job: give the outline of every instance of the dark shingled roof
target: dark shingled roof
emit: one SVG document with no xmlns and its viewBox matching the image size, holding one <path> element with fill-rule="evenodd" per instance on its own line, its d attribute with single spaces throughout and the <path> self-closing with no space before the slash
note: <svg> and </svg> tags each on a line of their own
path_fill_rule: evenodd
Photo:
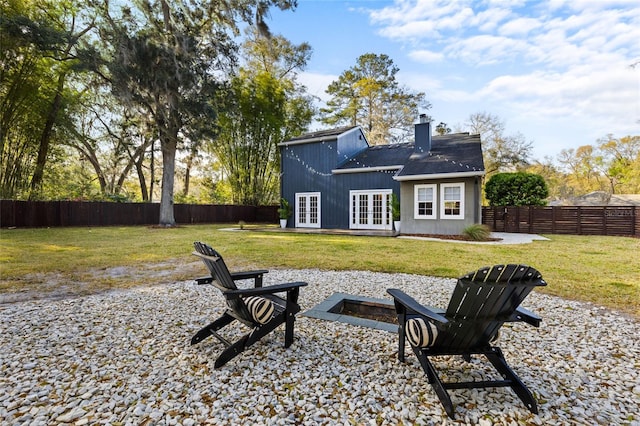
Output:
<svg viewBox="0 0 640 426">
<path fill-rule="evenodd" d="M 354 157 L 349 159 L 337 168 L 338 170 L 362 168 L 393 166 L 401 166 L 405 164 L 414 151 L 414 143 L 402 143 L 399 144 L 375 145 L 363 150 Z"/>
<path fill-rule="evenodd" d="M 458 134 L 438 135 L 432 137 L 431 150 L 427 153 L 415 153 L 415 143 L 407 143 L 371 146 L 338 167 L 338 170 L 395 166 L 404 166 L 395 176 L 402 177 L 418 176 L 436 174 L 476 172 L 480 175 L 484 170 L 480 136 L 466 133 L 456 133 Z"/>
<path fill-rule="evenodd" d="M 484 171 L 484 167 L 481 144 L 480 135 L 470 135 L 466 133 L 432 136 L 431 150 L 427 153 L 414 153 L 408 160 L 404 168 L 395 176 L 402 177 L 432 174 L 477 172 L 480 174 Z"/>
</svg>

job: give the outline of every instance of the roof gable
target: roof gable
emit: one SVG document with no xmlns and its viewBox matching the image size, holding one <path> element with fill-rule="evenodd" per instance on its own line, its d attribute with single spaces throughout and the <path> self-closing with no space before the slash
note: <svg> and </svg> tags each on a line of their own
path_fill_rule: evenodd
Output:
<svg viewBox="0 0 640 426">
<path fill-rule="evenodd" d="M 340 136 L 351 131 L 359 128 L 359 126 L 345 126 L 342 127 L 306 133 L 290 139 L 281 143 L 280 145 L 289 145 L 315 142 L 333 140 L 337 139 Z"/>
</svg>

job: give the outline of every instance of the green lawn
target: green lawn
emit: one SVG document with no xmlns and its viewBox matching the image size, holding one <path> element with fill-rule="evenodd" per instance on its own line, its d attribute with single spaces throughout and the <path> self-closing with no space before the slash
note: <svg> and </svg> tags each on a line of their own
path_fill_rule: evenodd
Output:
<svg viewBox="0 0 640 426">
<path fill-rule="evenodd" d="M 137 227 L 18 229 L 0 231 L 0 292 L 37 291 L 70 281 L 82 283 L 78 293 L 153 283 L 148 279 L 141 280 L 135 274 L 100 274 L 102 270 L 114 267 L 129 267 L 141 271 L 152 269 L 170 271 L 157 280 L 186 279 L 205 272 L 203 268 L 190 256 L 193 241 L 200 240 L 209 243 L 221 252 L 232 269 L 247 268 L 312 268 L 338 270 L 364 270 L 455 277 L 483 266 L 501 263 L 526 263 L 539 269 L 549 285 L 540 291 L 570 299 L 587 301 L 640 316 L 640 239 L 623 237 L 544 235 L 551 240 L 519 245 L 481 245 L 361 236 L 301 234 L 253 231 L 232 232 L 220 230 L 231 225 L 195 225 L 169 229 Z"/>
</svg>

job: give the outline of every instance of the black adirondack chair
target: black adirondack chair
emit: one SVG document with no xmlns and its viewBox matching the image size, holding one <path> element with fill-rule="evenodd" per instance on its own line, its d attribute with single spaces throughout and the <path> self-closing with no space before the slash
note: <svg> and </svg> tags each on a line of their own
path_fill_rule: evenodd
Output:
<svg viewBox="0 0 640 426">
<path fill-rule="evenodd" d="M 298 301 L 300 288 L 308 284 L 304 282 L 293 282 L 262 287 L 262 275 L 267 271 L 261 270 L 231 274 L 228 269 L 221 255 L 211 247 L 201 242 L 194 242 L 195 250 L 193 254 L 201 258 L 211 273 L 211 278 L 198 279 L 198 283 L 211 283 L 221 291 L 227 303 L 227 309 L 222 316 L 197 332 L 190 341 L 193 345 L 212 335 L 224 344 L 226 348 L 215 361 L 214 367 L 218 368 L 222 366 L 283 323 L 285 324 L 285 347 L 289 347 L 293 343 L 295 314 L 301 310 Z M 229 341 L 217 332 L 235 321 L 238 321 L 250 328 L 250 332 L 234 342 Z M 236 286 L 235 281 L 240 279 L 254 279 L 254 288 L 241 289 Z M 282 293 L 284 297 L 277 295 Z"/>
<path fill-rule="evenodd" d="M 495 345 L 500 328 L 505 322 L 522 321 L 537 327 L 541 324 L 541 318 L 519 306 L 534 287 L 547 285 L 536 269 L 523 265 L 509 264 L 483 268 L 459 278 L 446 310 L 423 306 L 414 299 L 398 289 L 387 289 L 394 300 L 399 326 L 399 342 L 398 357 L 401 362 L 405 361 L 405 340 L 408 340 L 427 377 L 449 416 L 454 419 L 454 408 L 447 390 L 498 387 L 511 387 L 531 412 L 538 413 L 537 404 L 532 394 L 507 363 L 500 348 Z M 459 355 L 469 362 L 472 355 L 484 355 L 500 374 L 503 380 L 443 382 L 429 357 Z"/>
</svg>

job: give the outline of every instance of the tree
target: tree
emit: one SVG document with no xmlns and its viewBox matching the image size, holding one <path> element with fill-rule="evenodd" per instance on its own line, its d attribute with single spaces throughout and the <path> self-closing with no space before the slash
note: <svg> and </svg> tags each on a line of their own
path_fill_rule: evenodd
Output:
<svg viewBox="0 0 640 426">
<path fill-rule="evenodd" d="M 536 160 L 526 168 L 525 172 L 536 174 L 542 176 L 547 185 L 549 192 L 549 199 L 562 200 L 574 197 L 576 194 L 575 189 L 570 182 L 569 176 L 560 169 L 551 157 L 546 157 L 542 160 Z"/>
<path fill-rule="evenodd" d="M 304 87 L 296 83 L 296 73 L 305 66 L 310 54 L 310 47 L 305 43 L 295 46 L 281 36 L 264 37 L 254 31 L 243 46 L 247 63 L 231 81 L 229 94 L 222 104 L 226 106 L 219 116 L 219 135 L 211 144 L 210 149 L 220 161 L 232 190 L 233 202 L 251 205 L 267 204 L 277 201 L 279 196 L 279 165 L 278 144 L 306 129 L 311 120 L 313 111 L 312 99 L 304 94 Z"/>
<path fill-rule="evenodd" d="M 420 109 L 426 110 L 432 106 L 425 100 L 425 93 L 413 92 L 397 83 L 396 75 L 399 70 L 387 55 L 368 53 L 360 56 L 355 66 L 343 72 L 338 79 L 330 84 L 325 92 L 332 96 L 324 108 L 320 109 L 323 115 L 321 122 L 330 125 L 344 124 L 362 127 L 369 142 L 374 145 L 406 141 L 413 132 L 413 124 Z"/>
<path fill-rule="evenodd" d="M 80 6 L 72 0 L 58 1 L 46 1 L 35 4 L 18 0 L 1 3 L 0 18 L 0 65 L 0 150 L 2 154 L 2 165 L 1 192 L 3 197 L 14 197 L 29 191 L 29 198 L 39 197 L 45 169 L 50 150 L 56 136 L 56 130 L 72 125 L 65 108 L 74 102 L 79 91 L 70 87 L 69 81 L 80 72 L 86 69 L 86 64 L 92 60 L 92 52 L 85 48 L 83 41 L 92 27 L 91 21 L 79 28 L 82 14 Z M 29 190 L 26 183 L 30 179 Z"/>
<path fill-rule="evenodd" d="M 614 138 L 611 134 L 604 138 L 598 140 L 598 155 L 597 159 L 598 167 L 609 183 L 609 191 L 611 194 L 620 193 L 640 193 L 640 136 L 627 136 L 620 138 Z"/>
<path fill-rule="evenodd" d="M 513 135 L 504 135 L 505 127 L 504 122 L 494 115 L 484 112 L 472 114 L 464 126 L 464 130 L 474 134 L 480 134 L 483 145 L 483 153 L 485 169 L 488 176 L 498 172 L 503 172 L 514 171 L 521 167 L 526 167 L 529 163 L 532 150 L 532 143 L 526 139 L 520 132 Z"/>
<path fill-rule="evenodd" d="M 280 130 L 284 125 L 284 107 L 286 100 L 284 92 L 272 75 L 264 71 L 252 76 L 244 74 L 233 79 L 231 83 L 231 95 L 228 100 L 229 103 L 234 102 L 219 118 L 220 134 L 214 145 L 213 151 L 222 163 L 233 192 L 233 203 L 257 205 L 265 199 L 273 199 L 277 183 L 273 181 L 274 175 L 268 172 L 276 154 Z"/>
<path fill-rule="evenodd" d="M 440 122 L 435 128 L 436 133 L 439 135 L 443 135 L 451 133 L 451 129 L 448 127 L 446 123 L 442 122 Z"/>
<path fill-rule="evenodd" d="M 37 128 L 40 117 L 39 111 L 44 101 L 38 89 L 46 80 L 46 66 L 44 65 L 42 49 L 34 43 L 32 35 L 44 25 L 39 26 L 26 16 L 26 6 L 19 2 L 0 3 L 0 79 L 0 198 L 17 198 L 27 189 L 33 162 L 37 154 Z"/>
<path fill-rule="evenodd" d="M 37 196 L 43 179 L 44 171 L 55 126 L 64 107 L 65 97 L 74 96 L 64 89 L 68 82 L 69 74 L 86 68 L 82 58 L 88 59 L 93 53 L 81 48 L 81 40 L 93 27 L 93 22 L 89 22 L 81 28 L 76 27 L 81 8 L 71 0 L 69 1 L 59 1 L 42 5 L 50 16 L 57 16 L 51 14 L 52 10 L 59 9 L 56 15 L 62 18 L 54 22 L 57 28 L 64 36 L 62 40 L 53 46 L 52 53 L 53 62 L 52 67 L 55 73 L 55 85 L 50 105 L 46 113 L 46 118 L 40 135 L 38 153 L 34 171 L 31 182 L 31 189 L 30 198 Z"/>
<path fill-rule="evenodd" d="M 548 188 L 542 176 L 534 174 L 521 172 L 515 173 L 498 173 L 493 175 L 487 182 L 485 186 L 485 191 L 486 197 L 491 206 L 515 206 L 546 205 L 545 199 L 548 195 Z"/>
<path fill-rule="evenodd" d="M 149 201 L 149 193 L 144 168 L 147 150 L 149 150 L 155 138 L 154 134 L 149 128 L 149 118 L 141 111 L 137 111 L 120 104 L 112 97 L 94 93 L 75 114 L 77 125 L 75 131 L 67 137 L 65 143 L 76 150 L 82 159 L 89 163 L 94 171 L 103 197 L 107 199 L 126 199 L 135 198 L 125 193 L 123 188 L 132 171 L 136 170 L 140 191 L 140 198 L 144 201 Z"/>
<path fill-rule="evenodd" d="M 178 0 L 171 2 L 167 0 L 137 0 L 132 3 L 136 10 L 127 5 L 121 6 L 118 12 L 110 8 L 109 1 L 105 0 L 105 6 L 102 11 L 103 22 L 101 34 L 103 40 L 107 41 L 113 57 L 109 67 L 114 93 L 122 100 L 145 109 L 152 118 L 160 144 L 163 160 L 162 189 L 159 224 L 166 226 L 175 226 L 173 207 L 176 152 L 181 143 L 189 143 L 188 136 L 192 127 L 204 122 L 206 116 L 211 122 L 216 113 L 209 100 L 215 98 L 220 86 L 216 74 L 235 61 L 235 47 L 232 37 L 238 35 L 238 21 L 251 22 L 254 18 L 258 27 L 265 29 L 264 17 L 271 5 L 284 9 L 295 7 L 295 0 L 227 0 L 220 2 L 210 2 L 202 0 Z"/>
<path fill-rule="evenodd" d="M 556 158 L 567 174 L 567 180 L 574 189 L 574 194 L 578 195 L 588 193 L 594 191 L 605 191 L 607 187 L 605 180 L 599 171 L 597 163 L 599 162 L 593 145 L 584 145 L 575 149 L 571 148 L 561 150 Z"/>
</svg>

